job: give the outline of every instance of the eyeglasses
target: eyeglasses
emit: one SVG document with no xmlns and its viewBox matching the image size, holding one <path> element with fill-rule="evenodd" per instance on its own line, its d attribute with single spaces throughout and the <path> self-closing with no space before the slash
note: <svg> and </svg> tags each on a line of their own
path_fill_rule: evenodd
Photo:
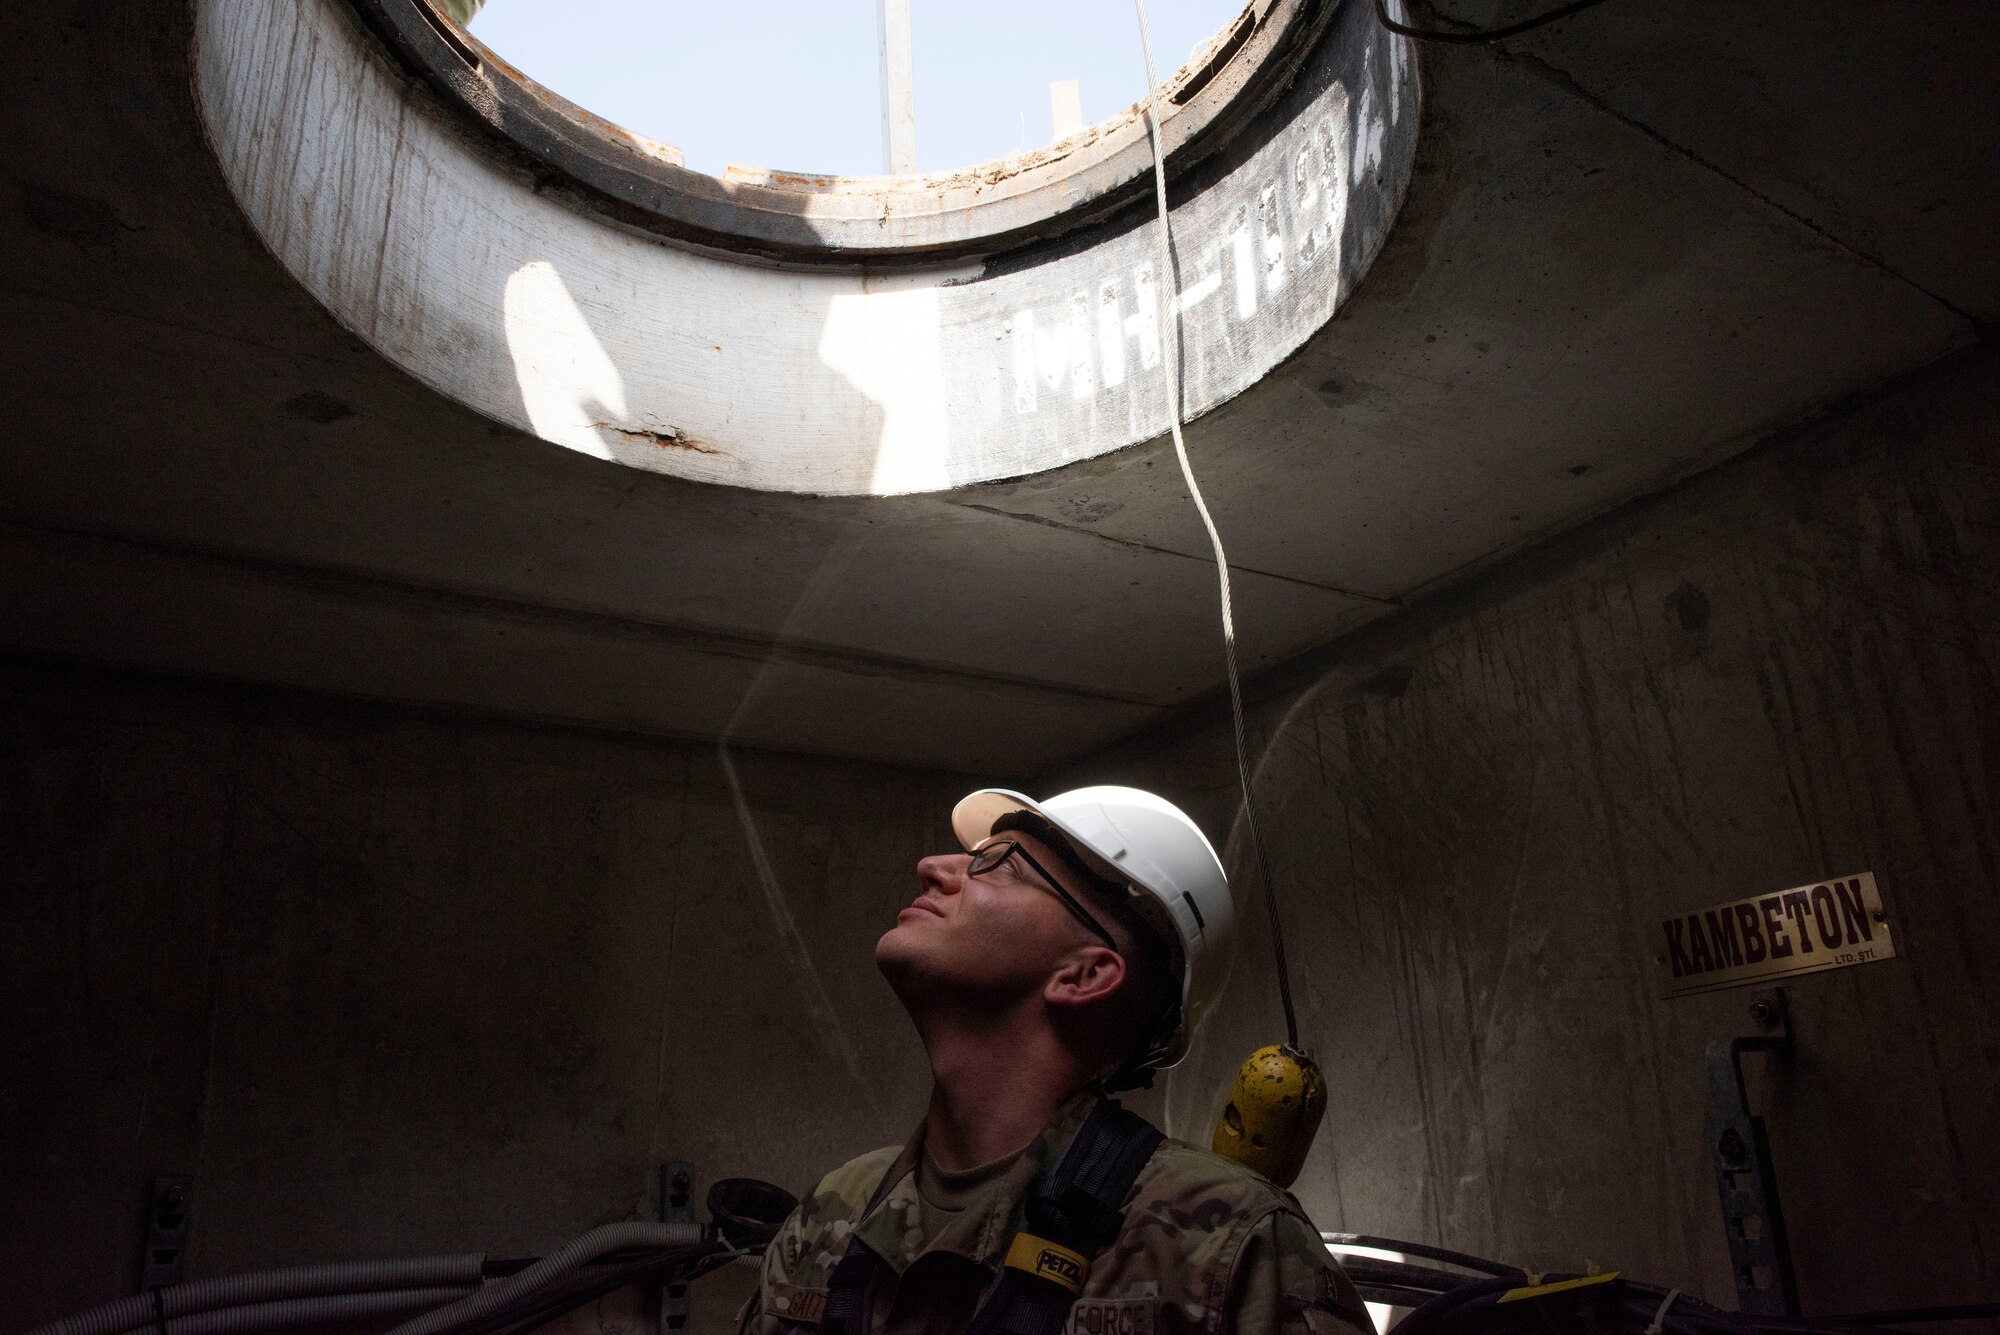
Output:
<svg viewBox="0 0 2000 1335">
<path fill-rule="evenodd" d="M 1071 913 L 1109 948 L 1118 952 L 1119 947 L 1108 931 L 1071 893 L 1020 844 L 1007 840 L 999 840 L 986 844 L 972 852 L 966 871 L 968 876 L 979 876 L 997 869 L 1016 854 L 1033 870 Z"/>
</svg>

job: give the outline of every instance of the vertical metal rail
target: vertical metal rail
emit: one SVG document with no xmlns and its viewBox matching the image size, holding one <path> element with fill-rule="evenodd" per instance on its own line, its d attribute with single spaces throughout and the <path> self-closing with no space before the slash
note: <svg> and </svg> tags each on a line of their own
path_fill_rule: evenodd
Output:
<svg viewBox="0 0 2000 1335">
<path fill-rule="evenodd" d="M 676 1160 L 659 1165 L 657 1215 L 660 1223 L 699 1225 L 699 1220 L 691 1204 L 691 1195 L 694 1178 L 694 1165 L 690 1161 Z M 687 1281 L 679 1280 L 652 1287 L 650 1295 L 652 1335 L 678 1335 L 687 1327 L 690 1309 Z"/>
<path fill-rule="evenodd" d="M 1750 1112 L 1739 1059 L 1744 1051 L 1768 1051 L 1783 1057 L 1791 1053 L 1792 1039 L 1784 991 L 1780 989 L 1753 999 L 1749 1011 L 1763 1032 L 1710 1043 L 1707 1052 L 1711 1104 L 1708 1131 L 1739 1308 L 1743 1313 L 1770 1316 L 1796 1316 L 1800 1307 L 1764 1120 Z"/>
<path fill-rule="evenodd" d="M 139 1287 L 140 1292 L 182 1283 L 188 1251 L 191 1244 L 193 1179 L 184 1175 L 161 1175 L 149 1183 Z"/>
</svg>

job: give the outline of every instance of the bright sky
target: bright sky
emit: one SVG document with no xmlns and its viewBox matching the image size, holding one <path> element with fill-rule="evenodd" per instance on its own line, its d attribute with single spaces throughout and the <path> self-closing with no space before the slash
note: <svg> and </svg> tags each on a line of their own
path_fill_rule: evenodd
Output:
<svg viewBox="0 0 2000 1335">
<path fill-rule="evenodd" d="M 740 5 L 691 5 L 658 0 L 490 0 L 470 30 L 502 57 L 539 82 L 606 119 L 683 150 L 689 168 L 717 174 L 729 164 L 826 173 L 874 174 L 883 170 L 876 0 L 772 0 Z M 1143 97 L 1145 78 L 1133 0 L 1022 0 L 976 5 L 960 0 L 911 0 L 917 159 L 921 171 L 967 165 L 1049 142 L 1052 128 L 1050 83 L 1078 80 L 1084 124 L 1113 114 Z M 1147 11 L 1161 81 L 1242 8 L 1241 0 L 1149 0 Z"/>
</svg>

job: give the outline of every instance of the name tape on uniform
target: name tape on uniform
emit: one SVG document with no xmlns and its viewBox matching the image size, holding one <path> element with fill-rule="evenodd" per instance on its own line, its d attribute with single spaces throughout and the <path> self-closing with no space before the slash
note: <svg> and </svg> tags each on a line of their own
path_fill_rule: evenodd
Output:
<svg viewBox="0 0 2000 1335">
<path fill-rule="evenodd" d="M 1874 874 L 1860 873 L 1677 915 L 1658 923 L 1652 932 L 1663 996 L 1670 998 L 1893 958 L 1896 952 Z"/>
</svg>

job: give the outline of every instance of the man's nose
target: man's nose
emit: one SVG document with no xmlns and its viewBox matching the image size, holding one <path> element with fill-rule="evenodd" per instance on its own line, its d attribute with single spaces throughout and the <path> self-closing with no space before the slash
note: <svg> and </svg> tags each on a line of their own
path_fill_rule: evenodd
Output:
<svg viewBox="0 0 2000 1335">
<path fill-rule="evenodd" d="M 953 854 L 936 854 L 921 859 L 918 865 L 919 879 L 927 889 L 942 894 L 955 894 L 962 888 L 965 867 L 969 864 L 970 858 L 966 853 Z"/>
</svg>

